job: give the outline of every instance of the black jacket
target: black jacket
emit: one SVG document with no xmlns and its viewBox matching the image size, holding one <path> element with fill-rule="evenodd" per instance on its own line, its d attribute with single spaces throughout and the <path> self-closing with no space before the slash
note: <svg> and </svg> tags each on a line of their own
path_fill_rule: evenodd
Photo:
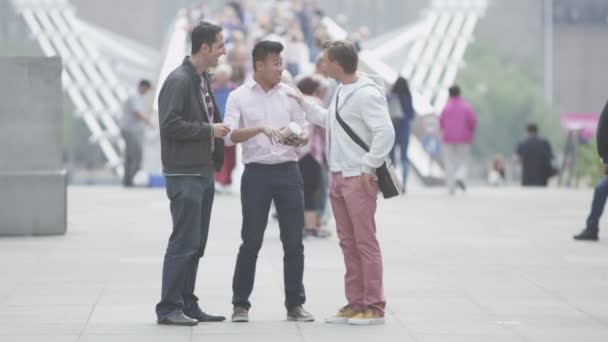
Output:
<svg viewBox="0 0 608 342">
<path fill-rule="evenodd" d="M 602 112 L 600 117 L 596 135 L 597 146 L 598 152 L 604 164 L 608 164 L 608 102 L 607 102 Z"/>
<path fill-rule="evenodd" d="M 555 173 L 552 166 L 553 153 L 550 143 L 545 139 L 538 136 L 530 136 L 518 145 L 517 152 L 522 164 L 522 186 L 546 186 L 550 177 Z"/>
<path fill-rule="evenodd" d="M 204 110 L 204 104 L 200 89 L 201 78 L 187 56 L 181 65 L 169 74 L 162 87 L 158 98 L 159 112 L 159 122 L 161 141 L 161 156 L 164 174 L 199 174 L 205 176 L 213 176 L 214 172 L 220 170 L 223 162 L 224 148 L 223 140 L 215 138 L 213 154 L 211 144 L 213 129 Z M 211 92 L 211 97 L 214 104 L 214 122 L 220 123 L 221 119 L 215 99 Z M 207 89 L 211 89 L 209 75 L 205 73 L 203 77 L 207 85 Z"/>
</svg>

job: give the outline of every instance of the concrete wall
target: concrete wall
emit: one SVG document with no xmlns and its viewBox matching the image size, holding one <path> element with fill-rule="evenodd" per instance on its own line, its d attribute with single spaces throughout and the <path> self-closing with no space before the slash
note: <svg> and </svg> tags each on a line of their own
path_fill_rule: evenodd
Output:
<svg viewBox="0 0 608 342">
<path fill-rule="evenodd" d="M 0 57 L 0 126 L 0 211 L 0 235 L 41 235 L 65 233 L 67 227 L 66 220 L 66 176 L 62 163 L 63 100 L 61 80 L 61 60 L 57 58 L 29 57 Z"/>
<path fill-rule="evenodd" d="M 600 112 L 607 98 L 604 85 L 608 75 L 608 70 L 605 66 L 605 62 L 608 58 L 608 23 L 599 21 L 588 23 L 582 18 L 577 22 L 565 24 L 558 22 L 554 23 L 553 74 L 554 102 L 560 113 L 577 112 Z M 486 16 L 480 23 L 476 33 L 478 38 L 493 42 L 515 63 L 525 66 L 529 70 L 533 70 L 535 76 L 542 85 L 544 74 L 544 0 L 491 0 Z M 554 0 L 554 10 L 560 11 L 563 4 L 584 14 L 592 7 L 608 3 L 603 0 L 592 0 L 560 1 Z"/>
<path fill-rule="evenodd" d="M 0 136 L 0 161 L 0 172 L 36 171 L 57 170 L 61 168 L 62 160 L 63 99 L 61 83 L 61 67 L 60 58 L 18 57 L 1 58 L 0 71 L 0 128 L 2 132 Z"/>
<path fill-rule="evenodd" d="M 555 97 L 563 113 L 575 112 L 600 113 L 608 97 L 608 92 L 606 86 L 606 80 L 608 80 L 608 69 L 606 65 L 608 58 L 608 26 L 604 27 L 591 26 L 569 27 L 556 27 L 555 52 Z"/>
<path fill-rule="evenodd" d="M 544 40 L 543 19 L 543 0 L 488 0 L 489 5 L 485 16 L 478 24 L 475 35 L 478 39 L 491 42 L 503 50 L 514 63 L 535 67 L 536 71 L 535 75 L 541 82 L 543 75 L 543 44 Z"/>
</svg>

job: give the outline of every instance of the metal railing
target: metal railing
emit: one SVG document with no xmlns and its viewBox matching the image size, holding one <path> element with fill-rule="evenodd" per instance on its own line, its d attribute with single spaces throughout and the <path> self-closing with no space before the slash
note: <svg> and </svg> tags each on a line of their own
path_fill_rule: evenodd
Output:
<svg viewBox="0 0 608 342">
<path fill-rule="evenodd" d="M 385 81 L 387 85 L 391 85 L 399 75 L 409 80 L 415 109 L 418 114 L 439 114 L 447 102 L 448 96 L 448 89 L 455 81 L 467 47 L 472 40 L 475 27 L 479 19 L 484 15 L 488 0 L 434 0 L 430 8 L 426 10 L 416 23 L 406 26 L 391 38 L 381 37 L 378 42 L 370 41 L 369 45 L 375 48 L 365 49 L 360 53 L 360 61 L 362 69 L 380 75 Z M 438 162 L 431 159 L 416 136 L 411 136 L 408 154 L 411 163 L 423 180 L 428 179 L 444 179 L 444 172 Z M 332 39 L 344 39 L 348 34 L 330 18 L 325 18 L 324 22 Z M 402 60 L 401 65 L 389 65 L 388 60 Z"/>
<path fill-rule="evenodd" d="M 116 122 L 120 113 L 121 103 L 126 99 L 127 93 L 124 85 L 119 81 L 109 64 L 101 55 L 94 46 L 85 40 L 79 33 L 77 20 L 73 8 L 67 0 L 11 0 L 16 12 L 20 14 L 45 56 L 61 56 L 63 63 L 62 81 L 64 90 L 73 104 L 75 109 L 74 116 L 82 119 L 90 133 L 89 143 L 98 145 L 106 161 L 106 167 L 112 170 L 119 176 L 122 172 L 122 160 L 120 156 L 122 141 L 119 128 Z"/>
</svg>

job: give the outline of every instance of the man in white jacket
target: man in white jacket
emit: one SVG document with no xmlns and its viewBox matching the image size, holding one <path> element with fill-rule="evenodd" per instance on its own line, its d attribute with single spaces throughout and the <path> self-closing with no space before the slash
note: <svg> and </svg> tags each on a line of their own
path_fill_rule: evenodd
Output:
<svg viewBox="0 0 608 342">
<path fill-rule="evenodd" d="M 344 323 L 360 325 L 383 324 L 386 303 L 383 291 L 382 260 L 380 248 L 376 235 L 375 217 L 378 187 L 374 170 L 384 162 L 394 143 L 394 131 L 390 118 L 384 91 L 367 76 L 357 73 L 358 57 L 354 45 L 348 41 L 340 40 L 324 44 L 323 59 L 328 75 L 340 84 L 327 110 L 309 101 L 294 89 L 292 96 L 301 104 L 309 120 L 316 124 L 326 128 L 327 153 L 332 179 L 330 195 L 346 269 L 345 280 L 345 290 L 348 303 L 334 316 L 327 319 L 327 323 Z M 365 151 L 351 139 L 337 120 L 336 109 L 342 119 L 370 148 L 369 152 Z"/>
</svg>

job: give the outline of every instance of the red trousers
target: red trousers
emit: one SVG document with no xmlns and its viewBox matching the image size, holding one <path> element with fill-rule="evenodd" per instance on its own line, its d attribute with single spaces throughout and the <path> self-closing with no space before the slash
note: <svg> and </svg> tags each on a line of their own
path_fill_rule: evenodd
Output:
<svg viewBox="0 0 608 342">
<path fill-rule="evenodd" d="M 231 175 L 236 166 L 236 146 L 226 146 L 224 152 L 224 159 L 223 166 L 220 172 L 215 172 L 215 178 L 216 182 L 222 185 L 227 186 L 232 184 L 232 179 Z"/>
</svg>

